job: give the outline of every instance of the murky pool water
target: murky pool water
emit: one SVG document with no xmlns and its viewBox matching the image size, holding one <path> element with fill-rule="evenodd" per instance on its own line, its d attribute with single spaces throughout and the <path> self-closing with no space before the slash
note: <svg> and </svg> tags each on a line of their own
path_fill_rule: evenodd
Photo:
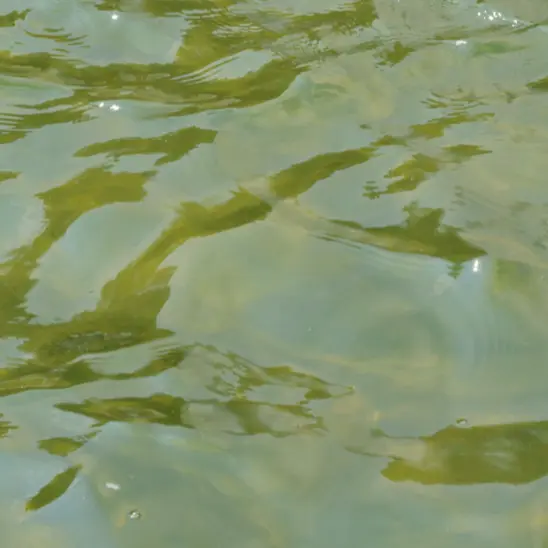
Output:
<svg viewBox="0 0 548 548">
<path fill-rule="evenodd" d="M 103 548 L 413 546 L 537 548 L 548 545 L 548 404 L 548 185 L 548 6 L 539 0 L 478 2 L 471 0 L 203 0 L 5 0 L 0 18 L 0 431 L 0 528 L 5 548 Z"/>
</svg>

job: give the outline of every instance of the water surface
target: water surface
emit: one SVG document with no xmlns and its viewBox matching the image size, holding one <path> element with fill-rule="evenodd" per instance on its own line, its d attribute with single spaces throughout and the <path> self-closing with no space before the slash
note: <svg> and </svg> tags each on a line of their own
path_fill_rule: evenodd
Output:
<svg viewBox="0 0 548 548">
<path fill-rule="evenodd" d="M 222 547 L 255 548 L 353 546 L 548 547 L 546 360 L 548 353 L 548 154 L 548 8 L 541 0 L 481 2 L 470 0 L 354 1 L 6 0 L 0 19 L 0 463 L 0 522 L 5 546 L 137 548 Z"/>
</svg>

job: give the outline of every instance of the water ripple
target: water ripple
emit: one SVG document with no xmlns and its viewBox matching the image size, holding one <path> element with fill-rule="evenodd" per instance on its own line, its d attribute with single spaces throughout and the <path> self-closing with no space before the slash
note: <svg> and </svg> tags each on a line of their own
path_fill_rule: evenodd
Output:
<svg viewBox="0 0 548 548">
<path fill-rule="evenodd" d="M 546 8 L 537 0 L 507 9 L 508 2 L 390 0 L 341 2 L 142 0 L 8 0 L 0 21 L 0 461 L 6 473 L 0 503 L 5 545 L 106 546 L 308 546 L 357 545 L 366 537 L 375 545 L 463 545 L 525 546 L 543 543 L 541 480 L 544 476 L 548 277 L 548 199 L 545 186 L 547 125 Z"/>
</svg>

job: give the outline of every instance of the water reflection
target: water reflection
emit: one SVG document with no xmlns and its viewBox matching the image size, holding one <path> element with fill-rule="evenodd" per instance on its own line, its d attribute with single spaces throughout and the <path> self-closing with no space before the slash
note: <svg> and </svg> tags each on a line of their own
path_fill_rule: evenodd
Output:
<svg viewBox="0 0 548 548">
<path fill-rule="evenodd" d="M 375 432 L 372 448 L 362 454 L 373 456 L 386 456 L 393 459 L 382 473 L 388 479 L 395 482 L 412 481 L 428 485 L 442 484 L 457 485 L 469 485 L 491 483 L 524 484 L 539 480 L 548 474 L 548 468 L 545 464 L 548 450 L 548 421 L 507 424 L 487 426 L 476 426 L 465 428 L 450 426 L 431 435 L 419 438 L 393 438 L 381 432 Z M 360 449 L 352 449 L 360 453 Z"/>
</svg>

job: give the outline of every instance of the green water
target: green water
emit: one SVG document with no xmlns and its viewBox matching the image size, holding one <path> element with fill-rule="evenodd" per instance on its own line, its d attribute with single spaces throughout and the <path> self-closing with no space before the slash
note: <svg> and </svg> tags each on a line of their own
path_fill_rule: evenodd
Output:
<svg viewBox="0 0 548 548">
<path fill-rule="evenodd" d="M 548 369 L 548 64 L 548 9 L 542 0 L 479 2 L 468 0 L 373 0 L 369 1 L 285 0 L 4 0 L 0 20 L 0 530 L 4 548 L 164 548 L 483 547 L 548 547 Z"/>
</svg>

